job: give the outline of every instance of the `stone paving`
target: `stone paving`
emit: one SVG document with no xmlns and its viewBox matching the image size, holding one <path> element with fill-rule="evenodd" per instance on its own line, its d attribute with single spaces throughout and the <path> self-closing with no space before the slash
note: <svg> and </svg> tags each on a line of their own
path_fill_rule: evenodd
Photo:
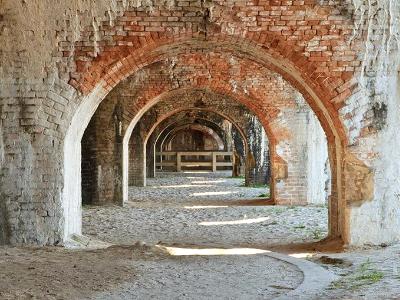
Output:
<svg viewBox="0 0 400 300">
<path fill-rule="evenodd" d="M 243 187 L 243 179 L 228 178 L 227 173 L 209 173 L 163 174 L 154 179 L 150 179 L 146 188 L 130 187 L 130 202 L 125 208 L 115 207 L 87 207 L 84 211 L 84 234 L 115 244 L 130 244 L 140 240 L 149 243 L 163 242 L 168 243 L 178 243 L 204 245 L 210 244 L 239 245 L 253 244 L 274 245 L 281 243 L 315 241 L 324 237 L 327 233 L 327 207 L 306 207 L 258 206 L 236 205 L 239 199 L 251 199 L 268 192 L 267 187 L 255 188 Z"/>
<path fill-rule="evenodd" d="M 129 202 L 136 202 L 153 204 L 171 205 L 175 206 L 185 203 L 194 203 L 196 202 L 217 200 L 221 202 L 243 199 L 251 199 L 269 195 L 269 190 L 268 186 L 244 187 L 244 178 L 231 178 L 231 172 L 202 172 L 188 171 L 179 173 L 171 172 L 157 173 L 156 178 L 147 178 L 147 187 L 129 187 Z"/>
</svg>

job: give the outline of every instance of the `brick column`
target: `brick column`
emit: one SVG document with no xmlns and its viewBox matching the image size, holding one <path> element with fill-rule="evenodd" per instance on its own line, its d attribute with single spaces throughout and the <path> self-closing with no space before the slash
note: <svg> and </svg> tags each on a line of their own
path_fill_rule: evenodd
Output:
<svg viewBox="0 0 400 300">
<path fill-rule="evenodd" d="M 132 133 L 129 143 L 129 186 L 138 186 L 138 187 L 146 185 L 146 161 L 145 156 L 144 141 L 141 135 L 140 124 L 141 123 L 137 124 Z"/>
<path fill-rule="evenodd" d="M 147 172 L 146 174 L 148 178 L 155 178 L 155 142 L 154 135 L 152 135 L 147 142 L 146 149 L 146 164 Z"/>
<path fill-rule="evenodd" d="M 82 178 L 82 202 L 88 204 L 102 204 L 111 202 L 121 204 L 122 202 L 122 125 L 121 118 L 122 112 L 117 104 L 112 117 L 107 114 L 102 115 L 100 111 L 94 115 L 85 132 L 81 142 L 82 152 L 82 162 L 81 166 Z"/>
</svg>

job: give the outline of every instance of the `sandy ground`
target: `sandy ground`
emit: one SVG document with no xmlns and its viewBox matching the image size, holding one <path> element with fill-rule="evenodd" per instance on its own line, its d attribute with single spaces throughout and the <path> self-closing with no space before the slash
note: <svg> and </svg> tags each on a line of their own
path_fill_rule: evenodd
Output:
<svg viewBox="0 0 400 300">
<path fill-rule="evenodd" d="M 326 216 L 326 208 L 316 207 L 309 208 L 301 207 L 285 208 L 287 207 L 259 206 L 249 207 L 243 206 L 208 208 L 174 208 L 168 207 L 164 208 L 132 207 L 122 208 L 113 207 L 93 208 L 87 208 L 84 212 L 84 234 L 115 244 L 131 244 L 137 241 L 144 241 L 148 243 L 172 243 L 206 245 L 238 245 L 247 246 L 257 244 L 267 246 L 277 245 L 283 242 L 296 242 L 315 241 L 324 237 L 327 233 Z"/>
<path fill-rule="evenodd" d="M 302 282 L 302 273 L 294 266 L 261 254 L 251 255 L 191 256 L 173 256 L 165 251 L 153 246 L 134 245 L 125 247 L 115 246 L 101 250 L 69 250 L 61 248 L 0 248 L 0 299 L 250 299 L 271 299 L 297 287 Z"/>
<path fill-rule="evenodd" d="M 350 249 L 343 253 L 329 254 L 314 254 L 309 260 L 316 262 L 333 272 L 342 278 L 332 284 L 329 289 L 324 290 L 313 299 L 366 299 L 370 300 L 381 299 L 400 299 L 400 245 L 393 245 L 386 247 L 367 247 L 363 249 Z"/>
<path fill-rule="evenodd" d="M 327 207 L 321 207 L 248 206 L 243 204 L 252 202 L 238 199 L 255 199 L 259 195 L 268 192 L 268 187 L 253 188 L 243 187 L 243 179 L 228 178 L 228 173 L 179 173 L 159 174 L 156 179 L 149 179 L 148 186 L 143 188 L 131 187 L 129 191 L 129 204 L 125 207 L 87 207 L 83 212 L 84 226 L 84 234 L 115 244 L 133 243 L 137 241 L 143 241 L 147 243 L 173 243 L 207 245 L 248 245 L 261 244 L 268 246 L 279 244 L 283 242 L 298 242 L 315 241 L 327 236 Z"/>
<path fill-rule="evenodd" d="M 130 188 L 130 201 L 126 207 L 85 207 L 83 214 L 84 235 L 116 245 L 106 249 L 90 250 L 69 250 L 61 247 L 45 248 L 0 248 L 0 299 L 271 299 L 294 289 L 303 281 L 303 274 L 296 266 L 270 257 L 262 252 L 269 247 L 311 260 L 338 275 L 340 279 L 311 299 L 400 299 L 400 246 L 394 246 L 347 250 L 342 253 L 316 253 L 312 251 L 295 251 L 295 246 L 283 247 L 289 243 L 313 242 L 324 237 L 327 231 L 327 207 L 283 207 L 258 205 L 265 199 L 258 196 L 267 192 L 266 188 L 248 188 L 242 186 L 242 179 L 227 178 L 226 174 L 218 173 L 209 177 L 205 174 L 176 174 L 170 178 L 165 175 L 150 180 L 147 188 Z M 253 206 L 252 198 L 261 199 Z"/>
<path fill-rule="evenodd" d="M 102 291 L 116 285 L 136 278 L 137 272 L 133 263 L 135 258 L 156 257 L 154 253 L 147 253 L 138 247 L 124 248 L 113 247 L 105 250 L 86 251 L 68 250 L 60 247 L 44 248 L 5 248 L 0 248 L 0 299 L 83 299 L 97 291 Z"/>
<path fill-rule="evenodd" d="M 234 255 L 222 256 L 183 256 L 176 260 L 168 259 L 156 262 L 142 261 L 134 261 L 142 275 L 135 281 L 126 283 L 112 290 L 94 295 L 92 299 L 223 299 L 271 299 L 297 287 L 302 282 L 302 273 L 294 266 L 263 255 L 238 256 Z"/>
</svg>

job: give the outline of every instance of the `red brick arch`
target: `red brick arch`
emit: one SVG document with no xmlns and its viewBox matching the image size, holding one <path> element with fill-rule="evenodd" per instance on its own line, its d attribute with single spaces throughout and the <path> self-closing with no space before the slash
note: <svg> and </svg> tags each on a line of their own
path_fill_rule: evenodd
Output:
<svg viewBox="0 0 400 300">
<path fill-rule="evenodd" d="M 226 120 L 229 121 L 239 134 L 241 138 L 243 146 L 244 154 L 248 153 L 248 140 L 241 127 L 237 124 L 235 120 L 222 112 L 218 111 L 214 109 L 193 107 L 191 108 L 185 107 L 176 109 L 167 114 L 162 115 L 151 127 L 148 132 L 144 138 L 144 147 L 147 152 L 147 145 L 150 139 L 155 147 L 159 140 L 168 129 L 180 123 L 180 121 L 175 120 L 175 116 L 180 114 L 184 112 L 207 112 L 211 114 L 215 114 L 217 116 L 222 120 Z M 205 116 L 196 116 L 196 120 L 202 120 L 213 123 L 217 126 L 220 126 Z M 206 116 L 210 117 L 209 115 Z M 153 137 L 153 139 L 150 138 Z"/>
<path fill-rule="evenodd" d="M 70 82 L 85 94 L 88 100 L 99 96 L 99 91 L 103 97 L 121 81 L 145 66 L 157 61 L 194 49 L 204 51 L 215 49 L 249 59 L 279 74 L 303 95 L 319 119 L 328 139 L 333 178 L 332 182 L 333 186 L 330 227 L 332 236 L 346 236 L 345 205 L 344 201 L 342 175 L 342 162 L 347 139 L 343 125 L 339 117 L 338 110 L 343 105 L 344 101 L 351 93 L 348 75 L 330 76 L 318 71 L 318 64 L 310 61 L 292 48 L 290 43 L 275 39 L 273 34 L 265 33 L 256 33 L 243 37 L 220 35 L 207 36 L 207 41 L 200 35 L 184 35 L 172 36 L 157 35 L 148 41 L 139 49 L 134 49 L 120 46 L 113 50 L 113 55 L 107 58 L 101 56 L 88 67 L 82 68 L 80 76 Z M 263 120 L 265 118 L 251 99 L 240 99 L 233 93 L 233 96 L 247 106 Z M 231 87 L 225 82 L 221 81 L 211 87 L 214 91 L 226 94 L 232 93 Z M 269 142 L 274 143 L 272 135 Z M 144 107 L 151 107 L 150 103 Z"/>
<path fill-rule="evenodd" d="M 174 110 L 169 113 L 164 115 L 158 120 L 153 125 L 149 130 L 148 133 L 145 137 L 144 142 L 146 146 L 148 140 L 158 126 L 162 123 L 168 119 L 181 112 L 186 111 L 201 111 L 210 112 L 220 116 L 223 119 L 225 119 L 232 123 L 232 124 L 240 134 L 243 140 L 244 145 L 246 150 L 248 146 L 248 142 L 246 137 L 243 131 L 240 126 L 236 123 L 236 121 L 229 116 L 224 114 L 223 112 L 218 111 L 214 109 L 205 108 L 191 107 L 182 107 L 184 108 L 179 108 Z"/>
<path fill-rule="evenodd" d="M 141 116 L 151 107 L 167 99 L 174 99 L 178 98 L 187 91 L 195 89 L 201 92 L 205 89 L 209 93 L 223 97 L 227 97 L 244 105 L 251 111 L 252 111 L 262 124 L 267 135 L 269 143 L 271 171 L 272 172 L 270 188 L 271 201 L 277 201 L 276 196 L 276 183 L 279 178 L 280 169 L 286 169 L 287 163 L 276 152 L 276 144 L 289 133 L 282 133 L 280 126 L 271 126 L 270 118 L 277 113 L 273 110 L 270 112 L 271 116 L 263 114 L 261 108 L 257 104 L 262 99 L 256 99 L 244 94 L 239 94 L 234 92 L 232 86 L 225 80 L 213 80 L 213 84 L 209 85 L 203 85 L 203 82 L 194 82 L 190 85 L 183 88 L 164 91 L 162 88 L 151 94 L 151 98 L 146 99 L 142 102 L 144 107 L 141 113 L 132 120 L 126 131 L 124 138 L 124 149 L 128 149 L 129 140 L 133 130 Z M 240 128 L 238 125 L 237 126 L 245 144 L 245 148 L 248 152 L 248 144 L 246 135 Z M 222 113 L 223 117 L 229 120 L 235 125 L 236 121 L 227 115 Z M 164 116 L 167 116 L 171 115 L 177 111 L 172 111 Z M 126 181 L 129 175 L 126 172 Z M 150 132 L 154 130 L 154 126 L 150 131 Z"/>
<path fill-rule="evenodd" d="M 217 144 L 219 149 L 217 150 L 223 150 L 224 146 L 223 140 L 222 139 L 220 135 L 212 128 L 204 124 L 182 124 L 172 129 L 168 132 L 168 136 L 166 136 L 166 138 L 163 142 L 163 144 L 168 143 L 180 132 L 183 130 L 189 129 L 193 131 L 198 131 L 211 137 L 212 137 Z"/>
<path fill-rule="evenodd" d="M 157 130 L 158 134 L 155 137 L 153 145 L 156 146 L 157 142 L 159 141 L 161 137 L 165 136 L 165 137 L 170 135 L 172 131 L 176 128 L 180 126 L 188 126 L 192 124 L 194 124 L 188 120 L 178 121 L 174 120 L 174 121 L 170 120 L 169 124 L 168 122 L 164 124 L 159 124 L 159 126 L 163 126 L 158 132 Z M 223 130 L 217 123 L 210 120 L 204 117 L 200 117 L 195 119 L 200 121 L 200 125 L 204 126 L 209 127 L 221 137 L 221 135 L 217 133 Z M 161 148 L 157 148 L 161 150 L 162 146 L 160 146 Z M 162 141 L 160 145 L 164 144 L 163 143 Z M 218 130 L 215 129 L 217 128 Z"/>
<path fill-rule="evenodd" d="M 110 91 L 122 80 L 146 66 L 154 62 L 195 49 L 205 51 L 209 50 L 230 53 L 239 57 L 245 57 L 279 74 L 303 95 L 317 115 L 329 138 L 339 137 L 345 146 L 348 142 L 343 125 L 338 116 L 338 109 L 344 106 L 344 102 L 352 93 L 352 87 L 351 74 L 344 72 L 323 73 L 318 71 L 320 67 L 318 63 L 310 61 L 299 52 L 294 50 L 290 42 L 276 39 L 276 35 L 269 33 L 252 33 L 245 37 L 222 35 L 208 35 L 206 41 L 200 34 L 183 34 L 172 36 L 160 34 L 149 37 L 147 42 L 137 48 L 119 46 L 112 50 L 109 54 L 99 57 L 90 63 L 86 62 L 77 78 L 71 79 L 70 83 L 86 95 L 90 94 L 100 84 L 106 91 Z"/>
</svg>

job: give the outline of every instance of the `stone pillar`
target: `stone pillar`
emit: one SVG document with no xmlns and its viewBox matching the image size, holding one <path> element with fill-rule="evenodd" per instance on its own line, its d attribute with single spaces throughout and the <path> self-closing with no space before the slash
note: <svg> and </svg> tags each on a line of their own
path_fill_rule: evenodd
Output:
<svg viewBox="0 0 400 300">
<path fill-rule="evenodd" d="M 291 124 L 292 135 L 286 140 L 276 145 L 276 152 L 277 156 L 274 163 L 276 182 L 275 199 L 277 204 L 284 205 L 307 205 L 307 159 L 306 155 L 307 145 L 306 119 L 304 113 L 293 112 L 292 115 L 288 115 L 284 118 Z M 277 175 L 277 165 L 279 170 L 280 176 Z"/>
<path fill-rule="evenodd" d="M 113 202 L 114 203 L 122 204 L 122 146 L 122 108 L 116 103 L 112 116 L 107 115 L 109 123 L 104 122 L 105 117 L 101 115 L 101 111 L 97 112 L 93 117 L 84 133 L 81 144 L 82 150 L 81 172 L 82 176 L 82 202 L 88 204 L 101 204 Z"/>
<path fill-rule="evenodd" d="M 250 118 L 248 126 L 247 131 L 249 146 L 249 150 L 253 156 L 254 162 L 254 166 L 250 168 L 250 170 L 247 166 L 247 184 L 251 186 L 254 185 L 266 185 L 269 181 L 269 142 L 263 127 L 260 121 L 256 118 Z"/>
<path fill-rule="evenodd" d="M 146 148 L 146 163 L 147 173 L 146 171 L 147 178 L 155 178 L 155 158 L 156 160 L 155 153 L 155 142 L 153 136 L 147 141 Z"/>
<path fill-rule="evenodd" d="M 328 150 L 327 141 L 323 130 L 319 123 L 318 119 L 314 116 L 310 116 L 308 119 L 307 128 L 307 150 L 306 154 L 307 164 L 307 202 L 310 204 L 326 204 L 330 195 L 331 181 L 331 177 L 330 166 L 328 156 Z"/>
<path fill-rule="evenodd" d="M 143 137 L 141 136 L 140 123 L 138 123 L 134 129 L 130 138 L 129 145 L 129 186 L 135 186 L 142 187 L 146 185 L 146 164 L 144 144 Z"/>
<path fill-rule="evenodd" d="M 276 183 L 276 200 L 278 204 L 287 205 L 305 205 L 310 203 L 321 204 L 327 200 L 326 182 L 329 178 L 326 167 L 327 157 L 327 147 L 325 135 L 315 115 L 309 109 L 298 109 L 300 110 L 287 111 L 284 116 L 285 122 L 290 125 L 290 129 L 291 133 L 285 141 L 280 143 L 276 147 L 276 152 L 280 159 L 273 164 L 281 166 L 286 165 L 287 172 L 286 176 L 278 176 Z"/>
</svg>

